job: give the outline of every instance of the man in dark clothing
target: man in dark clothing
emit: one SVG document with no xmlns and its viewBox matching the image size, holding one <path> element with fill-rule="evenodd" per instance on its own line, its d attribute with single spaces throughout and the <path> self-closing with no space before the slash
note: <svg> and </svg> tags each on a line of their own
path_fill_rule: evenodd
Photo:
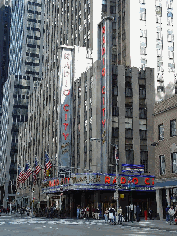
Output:
<svg viewBox="0 0 178 236">
<path fill-rule="evenodd" d="M 152 219 L 152 211 L 149 207 L 149 217 L 151 221 Z"/>
<path fill-rule="evenodd" d="M 140 209 L 139 205 L 137 205 L 136 210 L 136 214 L 137 222 L 141 221 L 140 220 Z"/>
</svg>

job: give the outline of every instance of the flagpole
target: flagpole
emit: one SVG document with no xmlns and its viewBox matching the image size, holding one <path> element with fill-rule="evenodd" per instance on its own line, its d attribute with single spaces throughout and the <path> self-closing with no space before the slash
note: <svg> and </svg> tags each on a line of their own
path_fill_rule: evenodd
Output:
<svg viewBox="0 0 178 236">
<path fill-rule="evenodd" d="M 33 174 L 34 170 L 32 170 L 32 218 L 33 216 Z"/>
</svg>

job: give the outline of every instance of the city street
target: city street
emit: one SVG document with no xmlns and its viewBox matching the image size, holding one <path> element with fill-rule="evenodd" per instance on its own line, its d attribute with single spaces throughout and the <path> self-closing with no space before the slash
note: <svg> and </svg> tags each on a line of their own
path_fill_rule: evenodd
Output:
<svg viewBox="0 0 178 236">
<path fill-rule="evenodd" d="M 145 222 L 145 221 L 140 222 L 140 227 L 137 226 L 138 223 L 133 223 L 132 225 L 128 225 L 131 224 L 126 222 L 122 226 L 118 225 L 109 225 L 104 223 L 104 220 L 87 220 L 65 219 L 51 219 L 41 218 L 21 217 L 13 215 L 12 216 L 6 215 L 2 215 L 0 218 L 0 236 L 13 236 L 17 234 L 19 236 L 25 236 L 23 235 L 29 236 L 48 235 L 55 236 L 59 235 L 74 236 L 90 235 L 95 236 L 95 235 L 99 236 L 103 236 L 122 235 L 132 236 L 137 235 L 137 236 L 142 235 L 146 236 L 147 235 L 157 236 L 158 235 L 177 235 L 176 226 L 174 225 L 170 226 L 165 224 L 170 229 L 164 229 L 164 227 L 160 228 L 154 228 L 154 221 L 150 222 L 149 221 Z"/>
</svg>

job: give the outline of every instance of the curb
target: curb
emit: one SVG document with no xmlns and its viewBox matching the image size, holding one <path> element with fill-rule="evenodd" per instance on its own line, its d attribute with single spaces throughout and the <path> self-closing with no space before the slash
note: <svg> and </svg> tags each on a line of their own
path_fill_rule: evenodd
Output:
<svg viewBox="0 0 178 236">
<path fill-rule="evenodd" d="M 143 228 L 148 227 L 146 228 L 161 230 L 172 231 L 176 231 L 177 233 L 177 226 L 176 229 L 172 228 L 173 229 L 167 228 L 161 227 L 161 228 L 158 226 L 149 226 L 137 225 L 131 224 L 133 225 L 123 223 L 122 226 L 127 226 L 132 227 Z"/>
</svg>

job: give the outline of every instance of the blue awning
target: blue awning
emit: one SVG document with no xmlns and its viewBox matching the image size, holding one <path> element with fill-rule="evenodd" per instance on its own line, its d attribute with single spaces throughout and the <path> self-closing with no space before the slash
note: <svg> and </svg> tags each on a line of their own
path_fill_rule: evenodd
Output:
<svg viewBox="0 0 178 236">
<path fill-rule="evenodd" d="M 171 181 L 159 182 L 155 182 L 155 183 L 154 187 L 161 187 L 172 186 L 176 186 L 177 188 L 177 180 L 173 180 Z"/>
</svg>

